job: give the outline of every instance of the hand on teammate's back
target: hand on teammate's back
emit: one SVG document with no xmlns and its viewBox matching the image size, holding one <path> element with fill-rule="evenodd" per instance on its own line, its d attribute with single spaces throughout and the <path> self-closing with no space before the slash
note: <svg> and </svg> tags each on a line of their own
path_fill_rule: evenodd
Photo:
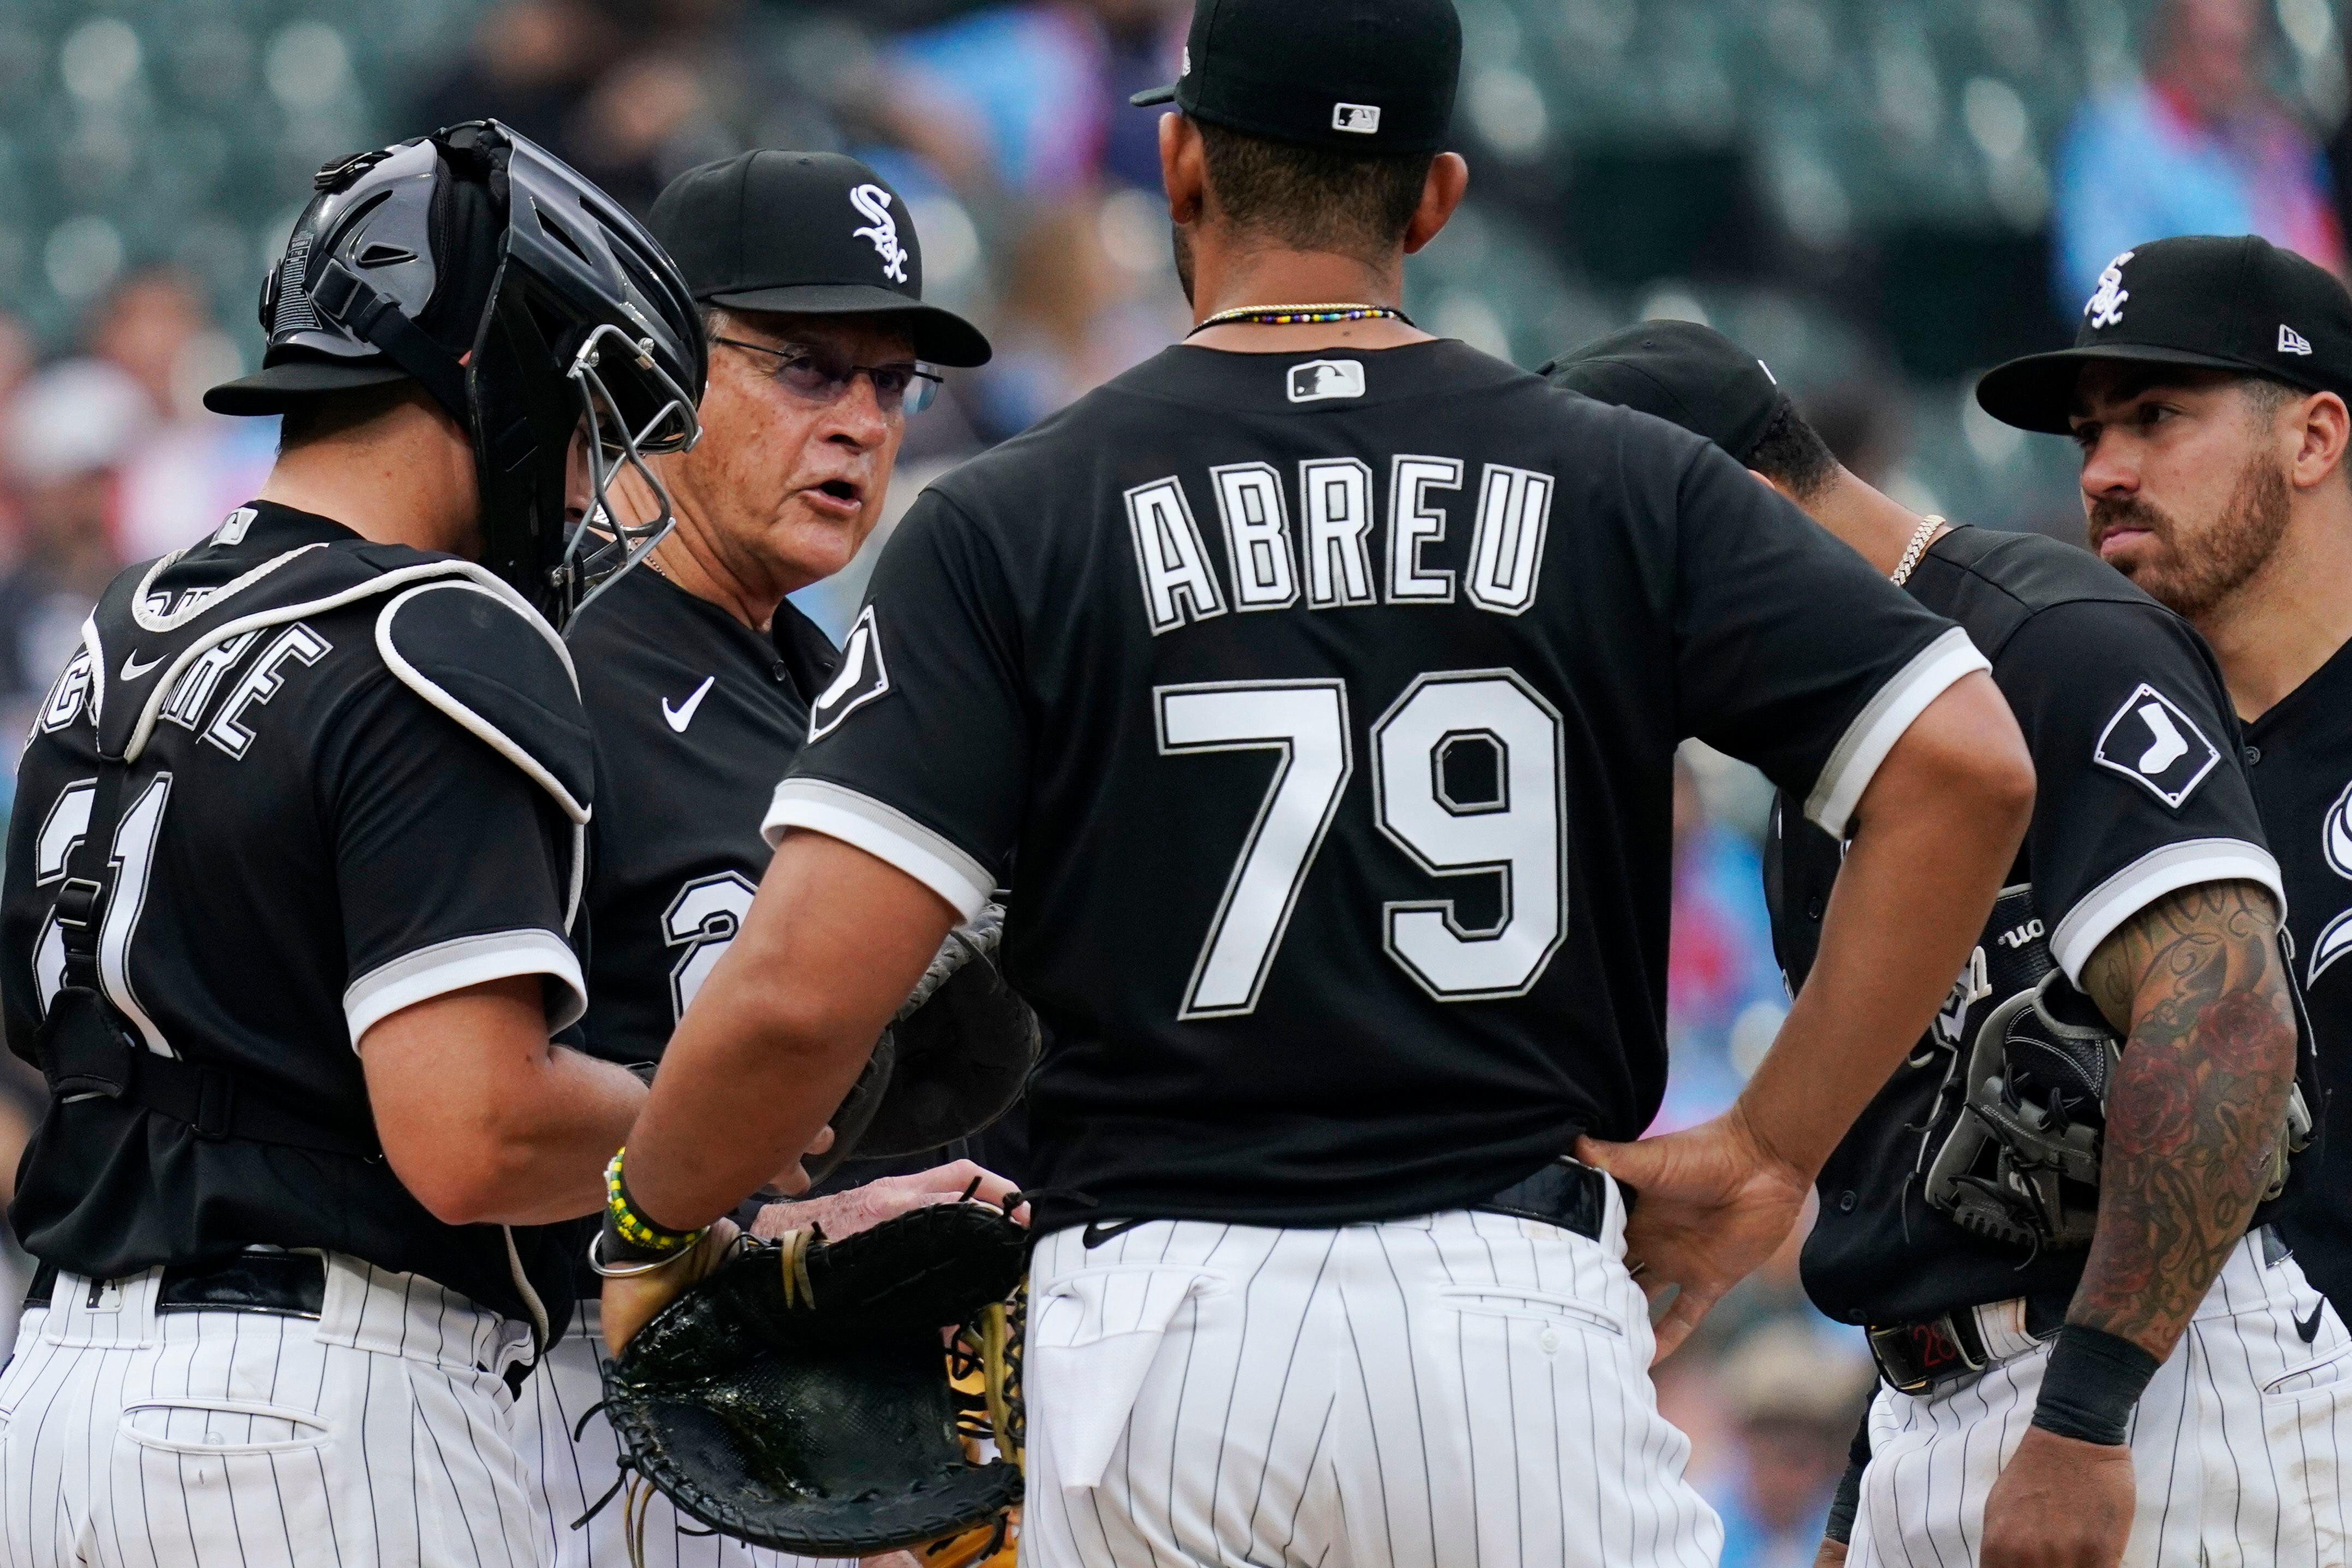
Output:
<svg viewBox="0 0 2352 1568">
<path fill-rule="evenodd" d="M 751 1228 L 754 1238 L 773 1241 L 790 1230 L 819 1227 L 828 1239 L 836 1241 L 925 1207 L 965 1200 L 966 1197 L 1000 1206 L 1017 1190 L 1013 1183 L 969 1160 L 961 1160 L 923 1172 L 881 1179 L 845 1191 L 805 1201 L 772 1204 L 761 1209 Z M 1013 1217 L 1025 1222 L 1028 1209 L 1024 1205 Z"/>
<path fill-rule="evenodd" d="M 1720 1297 L 1783 1243 L 1801 1211 L 1811 1176 L 1774 1156 L 1759 1144 L 1739 1108 L 1686 1131 L 1632 1144 L 1611 1144 L 1582 1137 L 1577 1146 L 1577 1157 L 1612 1176 L 1636 1194 L 1626 1228 L 1626 1261 L 1653 1300 L 1669 1287 L 1679 1287 L 1674 1302 L 1655 1326 L 1655 1361 L 1672 1354 Z"/>
<path fill-rule="evenodd" d="M 2116 1568 L 2128 1542 L 2137 1495 L 2130 1448 L 2082 1441 L 2030 1426 L 1988 1496 L 1981 1568 Z"/>
</svg>

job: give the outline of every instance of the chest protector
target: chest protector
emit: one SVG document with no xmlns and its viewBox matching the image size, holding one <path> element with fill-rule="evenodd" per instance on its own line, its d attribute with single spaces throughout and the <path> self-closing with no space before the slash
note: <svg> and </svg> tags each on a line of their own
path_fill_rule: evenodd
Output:
<svg viewBox="0 0 2352 1568">
<path fill-rule="evenodd" d="M 108 854 L 161 712 L 181 676 L 208 651 L 245 634 L 370 601 L 377 601 L 376 646 L 387 667 L 423 699 L 499 752 L 548 791 L 572 823 L 567 922 L 577 911 L 593 768 L 569 662 L 560 640 L 514 591 L 476 565 L 402 548 L 355 541 L 310 544 L 258 562 L 221 584 L 172 589 L 159 582 L 189 551 L 121 574 L 91 613 L 60 690 L 84 686 L 83 720 L 92 725 L 98 770 L 88 821 L 66 861 L 54 913 L 63 975 L 35 1040 L 37 1060 L 58 1100 L 101 1094 L 193 1125 L 198 1136 L 280 1145 L 338 1155 L 372 1155 L 379 1147 L 363 1107 L 341 1113 L 316 1104 L 295 1104 L 204 1058 L 201 1041 L 173 1041 L 131 1026 L 121 941 L 109 943 L 107 912 L 119 872 Z"/>
</svg>

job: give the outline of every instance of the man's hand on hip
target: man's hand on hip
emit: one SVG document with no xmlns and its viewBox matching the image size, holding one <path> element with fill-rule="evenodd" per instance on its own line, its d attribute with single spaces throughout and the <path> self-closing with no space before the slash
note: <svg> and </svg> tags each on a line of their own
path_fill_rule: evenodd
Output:
<svg viewBox="0 0 2352 1568">
<path fill-rule="evenodd" d="M 2128 1446 L 2093 1444 L 2030 1427 L 1992 1488 L 1986 1505 L 1981 1568 L 2116 1568 L 2130 1535 L 2137 1490 Z"/>
<path fill-rule="evenodd" d="M 1691 1129 L 1629 1145 L 1579 1139 L 1576 1156 L 1619 1179 L 1637 1194 L 1626 1228 L 1626 1261 L 1653 1300 L 1668 1286 L 1680 1287 L 1675 1301 L 1655 1328 L 1657 1360 L 1672 1354 L 1720 1297 L 1783 1243 L 1798 1218 L 1810 1184 L 1807 1176 L 1776 1158 L 1756 1140 L 1738 1109 Z"/>
</svg>

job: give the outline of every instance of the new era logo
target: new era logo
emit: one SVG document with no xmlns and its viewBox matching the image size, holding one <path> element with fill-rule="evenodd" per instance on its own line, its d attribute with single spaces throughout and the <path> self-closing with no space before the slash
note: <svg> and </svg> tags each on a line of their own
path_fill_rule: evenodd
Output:
<svg viewBox="0 0 2352 1568">
<path fill-rule="evenodd" d="M 1334 105 L 1332 126 L 1335 131 L 1367 135 L 1376 134 L 1380 127 L 1381 110 L 1380 106 L 1340 102 Z"/>
<path fill-rule="evenodd" d="M 2311 355 L 2314 351 L 2310 341 L 2284 324 L 2280 324 L 2277 349 L 2279 352 L 2305 356 Z"/>
<path fill-rule="evenodd" d="M 1289 371 L 1288 400 L 1295 403 L 1362 397 L 1367 388 L 1363 363 L 1351 361 L 1316 361 L 1294 366 Z"/>
</svg>

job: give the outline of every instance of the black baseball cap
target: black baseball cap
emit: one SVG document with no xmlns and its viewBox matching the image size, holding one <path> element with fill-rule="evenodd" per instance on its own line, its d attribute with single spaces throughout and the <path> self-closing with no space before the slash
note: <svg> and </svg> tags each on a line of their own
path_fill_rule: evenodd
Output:
<svg viewBox="0 0 2352 1568">
<path fill-rule="evenodd" d="M 757 150 L 689 170 L 668 183 L 652 209 L 648 226 L 682 268 L 695 299 L 731 309 L 809 315 L 868 314 L 903 317 L 919 360 L 963 368 L 987 363 L 992 345 L 977 329 L 948 309 L 923 303 L 920 246 L 911 214 L 895 189 L 863 162 L 839 154 Z"/>
<path fill-rule="evenodd" d="M 1171 86 L 1137 94 L 1129 101 L 1139 107 L 1170 103 L 1190 117 L 1267 139 L 1362 154 L 1435 152 L 1445 145 L 1457 89 L 1462 45 L 1461 26 L 1453 0 L 1196 0 L 1180 78 Z"/>
<path fill-rule="evenodd" d="M 1591 342 L 1546 364 L 1538 372 L 1555 384 L 1598 401 L 1656 415 L 1706 438 L 1743 462 L 1790 401 L 1763 361 L 1718 331 L 1692 322 L 1661 319 L 1642 322 Z"/>
<path fill-rule="evenodd" d="M 2352 296 L 2329 271 L 2257 235 L 2200 236 L 2161 239 L 2124 253 L 2108 265 L 2085 307 L 2073 349 L 2018 358 L 1986 373 L 1977 386 L 1978 401 L 1987 413 L 2010 424 L 2038 432 L 2067 434 L 2069 405 L 2083 365 L 2097 361 L 2218 369 L 2272 379 L 2312 392 L 2334 392 L 2352 401 Z"/>
</svg>

